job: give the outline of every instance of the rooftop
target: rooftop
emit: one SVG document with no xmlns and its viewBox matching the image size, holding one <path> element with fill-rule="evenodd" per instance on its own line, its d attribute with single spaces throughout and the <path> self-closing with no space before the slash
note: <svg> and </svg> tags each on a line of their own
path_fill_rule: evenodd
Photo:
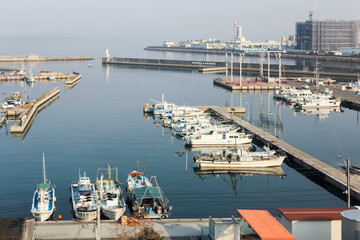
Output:
<svg viewBox="0 0 360 240">
<path fill-rule="evenodd" d="M 277 210 L 283 215 L 290 221 L 314 221 L 335 220 L 341 220 L 341 212 L 346 211 L 344 210 L 349 210 L 349 208 L 278 208 Z"/>
<path fill-rule="evenodd" d="M 264 210 L 242 210 L 238 209 L 239 214 L 240 214 L 251 227 L 259 236 L 263 240 L 295 240 L 295 238 L 292 234 L 288 232 L 286 228 L 281 225 L 268 211 Z"/>
</svg>

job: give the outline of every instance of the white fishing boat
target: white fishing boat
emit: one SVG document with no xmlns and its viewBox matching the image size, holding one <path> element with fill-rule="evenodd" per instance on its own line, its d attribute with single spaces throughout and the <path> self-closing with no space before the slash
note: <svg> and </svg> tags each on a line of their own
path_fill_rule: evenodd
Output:
<svg viewBox="0 0 360 240">
<path fill-rule="evenodd" d="M 194 168 L 199 168 L 203 170 L 208 169 L 217 169 L 228 170 L 233 169 L 254 168 L 258 167 L 263 168 L 280 166 L 287 155 L 279 153 L 269 153 L 263 152 L 257 155 L 252 153 L 250 153 L 244 150 L 240 150 L 235 153 L 231 154 L 223 155 L 196 155 L 194 158 Z"/>
<path fill-rule="evenodd" d="M 83 176 L 79 175 L 79 179 L 77 183 L 71 184 L 71 197 L 73 212 L 76 218 L 82 220 L 91 220 L 95 219 L 97 215 L 96 208 L 96 193 L 95 189 L 94 184 L 92 184 L 89 177 L 87 177 L 85 171 Z"/>
<path fill-rule="evenodd" d="M 34 83 L 35 82 L 35 78 L 31 75 L 29 75 L 25 77 L 25 81 L 28 83 Z"/>
<path fill-rule="evenodd" d="M 275 90 L 274 97 L 275 98 L 280 99 L 284 99 L 289 96 L 293 94 L 296 90 L 297 92 L 296 88 L 292 87 L 286 88 L 283 87 L 279 90 Z"/>
<path fill-rule="evenodd" d="M 230 145 L 235 146 L 243 144 L 247 144 L 251 143 L 253 135 L 240 132 L 232 131 L 210 131 L 209 133 L 201 134 L 195 134 L 187 136 L 184 138 L 188 146 L 226 146 Z"/>
<path fill-rule="evenodd" d="M 43 155 L 43 182 L 39 184 L 37 184 L 37 186 L 34 192 L 31 210 L 31 212 L 34 217 L 37 221 L 45 221 L 49 219 L 53 215 L 55 207 L 55 203 L 56 199 L 55 194 L 55 190 L 53 186 L 51 186 L 51 184 L 46 177 L 45 165 L 45 161 L 44 154 Z"/>
<path fill-rule="evenodd" d="M 339 107 L 341 103 L 341 101 L 340 99 L 317 96 L 319 97 L 315 98 L 309 99 L 303 102 L 297 102 L 295 106 L 301 109 L 310 108 L 328 108 Z"/>
<path fill-rule="evenodd" d="M 101 210 L 102 214 L 111 220 L 118 220 L 124 213 L 126 209 L 126 205 L 123 196 L 123 192 L 121 188 L 120 184 L 118 180 L 118 168 L 111 168 L 109 164 L 107 169 L 98 169 L 96 184 L 96 188 L 100 197 L 100 202 Z M 108 179 L 104 179 L 104 177 L 100 172 L 106 170 L 108 174 Z M 116 172 L 115 178 L 112 180 L 111 175 L 112 170 Z"/>
<path fill-rule="evenodd" d="M 305 101 L 314 97 L 314 95 L 310 90 L 306 89 L 302 90 L 300 90 L 296 91 L 290 95 L 285 98 L 287 102 L 291 103 L 295 103 L 301 101 L 299 102 Z"/>
</svg>

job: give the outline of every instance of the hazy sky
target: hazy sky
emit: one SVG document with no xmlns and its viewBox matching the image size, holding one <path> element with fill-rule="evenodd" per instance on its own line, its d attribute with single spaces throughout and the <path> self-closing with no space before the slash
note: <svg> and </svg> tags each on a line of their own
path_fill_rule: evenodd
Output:
<svg viewBox="0 0 360 240">
<path fill-rule="evenodd" d="M 148 38 L 150 43 L 156 44 L 156 41 L 169 40 L 180 40 L 206 38 L 231 39 L 233 32 L 233 22 L 237 20 L 242 26 L 245 37 L 250 40 L 278 40 L 283 35 L 294 34 L 296 21 L 302 21 L 308 19 L 308 13 L 313 4 L 313 0 L 224 0 L 220 1 L 208 0 L 184 0 L 180 1 L 150 0 L 135 0 L 130 1 L 116 0 L 16 0 L 7 1 L 3 0 L 1 4 L 1 31 L 0 36 L 18 35 L 51 36 L 58 36 L 74 34 L 79 35 L 90 35 L 107 37 L 116 36 L 125 36 L 131 38 Z M 315 11 L 314 19 L 359 19 L 360 0 L 318 0 Z"/>
</svg>

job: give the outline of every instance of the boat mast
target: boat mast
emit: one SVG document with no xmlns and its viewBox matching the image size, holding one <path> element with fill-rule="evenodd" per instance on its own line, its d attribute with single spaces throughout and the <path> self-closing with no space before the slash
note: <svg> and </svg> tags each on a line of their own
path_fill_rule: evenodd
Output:
<svg viewBox="0 0 360 240">
<path fill-rule="evenodd" d="M 44 152 L 43 155 L 43 182 L 46 183 L 46 176 L 45 167 L 45 163 Z"/>
<path fill-rule="evenodd" d="M 136 170 L 138 173 L 138 166 L 139 158 L 137 158 L 136 166 Z"/>
<path fill-rule="evenodd" d="M 108 162 L 108 177 L 110 182 L 111 176 L 111 168 Z"/>
</svg>

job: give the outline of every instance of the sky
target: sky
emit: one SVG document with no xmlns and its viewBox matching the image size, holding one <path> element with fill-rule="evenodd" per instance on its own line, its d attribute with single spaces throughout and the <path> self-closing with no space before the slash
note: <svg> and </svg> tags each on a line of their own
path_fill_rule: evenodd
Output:
<svg viewBox="0 0 360 240">
<path fill-rule="evenodd" d="M 89 36 L 104 37 L 123 36 L 134 39 L 147 38 L 150 44 L 161 44 L 163 40 L 172 40 L 176 41 L 202 38 L 231 39 L 233 35 L 233 22 L 237 21 L 243 28 L 243 35 L 249 40 L 255 41 L 266 40 L 279 40 L 281 35 L 294 34 L 296 21 L 303 21 L 308 19 L 308 14 L 312 7 L 314 0 L 224 0 L 220 1 L 208 0 L 184 0 L 180 1 L 150 0 L 135 0 L 130 1 L 120 0 L 13 0 L 9 1 L 2 1 L 1 6 L 2 12 L 0 16 L 1 27 L 0 36 L 70 36 Z M 318 0 L 315 8 L 314 19 L 341 19 L 348 20 L 359 19 L 360 0 Z"/>
</svg>

